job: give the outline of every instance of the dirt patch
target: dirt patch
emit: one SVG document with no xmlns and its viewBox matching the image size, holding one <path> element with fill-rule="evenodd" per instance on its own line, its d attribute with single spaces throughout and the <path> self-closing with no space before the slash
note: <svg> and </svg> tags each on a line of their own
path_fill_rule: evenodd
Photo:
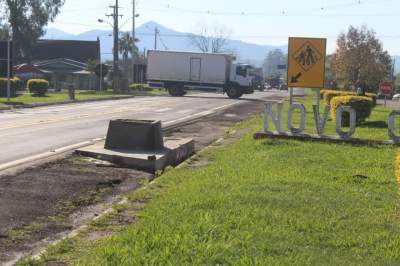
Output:
<svg viewBox="0 0 400 266">
<path fill-rule="evenodd" d="M 37 246 L 38 241 L 51 237 L 59 233 L 72 230 L 87 218 L 86 212 L 94 213 L 101 210 L 97 205 L 109 198 L 139 188 L 144 181 L 153 179 L 152 175 L 138 171 L 120 168 L 94 160 L 95 161 L 74 155 L 39 167 L 24 170 L 18 174 L 0 177 L 0 263 L 12 260 L 15 253 L 28 252 Z M 190 138 L 195 139 L 196 151 L 200 150 L 214 142 L 226 133 L 227 129 L 233 125 L 263 111 L 264 103 L 255 101 L 241 104 L 219 112 L 212 116 L 201 119 L 192 124 L 186 125 L 167 133 L 167 137 Z M 117 225 L 124 225 L 133 223 L 136 217 L 132 214 L 121 214 L 117 221 Z M 198 159 L 194 166 L 199 167 L 208 163 Z M 96 239 L 100 235 L 93 235 L 89 238 Z"/>
</svg>

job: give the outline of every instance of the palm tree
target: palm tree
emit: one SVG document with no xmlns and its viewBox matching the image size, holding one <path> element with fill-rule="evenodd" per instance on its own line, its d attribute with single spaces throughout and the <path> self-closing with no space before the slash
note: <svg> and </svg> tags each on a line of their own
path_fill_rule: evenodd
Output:
<svg viewBox="0 0 400 266">
<path fill-rule="evenodd" d="M 125 62 L 128 60 L 129 56 L 132 52 L 132 48 L 133 44 L 132 38 L 130 34 L 131 33 L 124 33 L 122 37 L 119 40 L 119 50 L 124 62 Z"/>
</svg>

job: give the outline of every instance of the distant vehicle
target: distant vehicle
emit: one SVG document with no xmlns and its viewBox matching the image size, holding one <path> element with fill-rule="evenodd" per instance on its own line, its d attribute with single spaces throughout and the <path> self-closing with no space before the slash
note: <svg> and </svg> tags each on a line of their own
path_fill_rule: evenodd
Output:
<svg viewBox="0 0 400 266">
<path fill-rule="evenodd" d="M 239 98 L 244 94 L 249 94 L 254 93 L 254 79 L 250 74 L 252 66 L 243 64 L 233 64 L 235 57 L 225 54 L 162 51 L 154 51 L 150 50 L 147 56 L 147 80 L 149 84 L 153 86 L 156 84 L 161 85 L 168 90 L 171 96 L 181 96 L 185 95 L 187 90 L 195 89 L 208 91 L 214 89 L 221 90 L 233 99 Z"/>
<path fill-rule="evenodd" d="M 268 88 L 270 89 L 287 90 L 287 86 L 283 78 L 270 78 L 268 79 L 267 80 Z"/>
<path fill-rule="evenodd" d="M 392 98 L 392 100 L 400 100 L 400 94 L 395 94 Z"/>
<path fill-rule="evenodd" d="M 254 78 L 254 83 L 255 89 L 259 90 L 260 91 L 264 91 L 265 89 L 265 81 L 264 77 L 263 70 L 262 68 L 254 68 L 250 71 L 250 75 Z"/>
</svg>

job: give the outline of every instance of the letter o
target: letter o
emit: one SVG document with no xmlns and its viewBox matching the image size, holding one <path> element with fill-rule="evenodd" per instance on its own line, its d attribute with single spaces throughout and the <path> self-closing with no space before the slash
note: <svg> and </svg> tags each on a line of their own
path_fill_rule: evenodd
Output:
<svg viewBox="0 0 400 266">
<path fill-rule="evenodd" d="M 354 109 L 349 106 L 339 106 L 337 110 L 336 111 L 336 131 L 340 138 L 345 139 L 349 139 L 354 135 L 356 128 L 356 113 Z M 342 131 L 342 113 L 347 111 L 350 115 L 350 130 L 347 132 Z"/>
<path fill-rule="evenodd" d="M 290 105 L 289 109 L 287 126 L 289 131 L 293 134 L 302 134 L 305 129 L 306 114 L 306 110 L 305 105 L 296 103 L 297 104 L 294 104 Z M 300 112 L 301 116 L 300 127 L 298 128 L 293 127 L 293 113 L 296 109 L 300 110 L 301 114 Z"/>
</svg>

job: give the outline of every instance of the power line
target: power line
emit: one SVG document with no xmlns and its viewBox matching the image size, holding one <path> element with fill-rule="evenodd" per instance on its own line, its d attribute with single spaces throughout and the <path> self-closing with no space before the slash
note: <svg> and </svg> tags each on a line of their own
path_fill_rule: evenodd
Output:
<svg viewBox="0 0 400 266">
<path fill-rule="evenodd" d="M 271 12 L 235 11 L 237 12 L 229 11 L 218 11 L 210 9 L 190 9 L 174 6 L 170 4 L 161 3 L 156 1 L 146 1 L 148 2 L 157 3 L 163 9 L 155 9 L 151 8 L 145 10 L 159 12 L 164 12 L 167 10 L 175 13 L 192 14 L 198 14 L 220 16 L 265 16 L 269 17 L 273 16 L 278 17 L 306 17 L 310 16 L 333 17 L 347 16 L 372 17 L 372 16 L 379 17 L 387 17 L 400 16 L 399 14 L 388 13 L 380 14 L 370 13 L 372 14 L 330 14 L 325 12 L 334 9 L 343 8 L 347 7 L 363 5 L 369 3 L 380 3 L 383 1 L 388 2 L 394 0 L 357 0 L 350 3 L 326 6 L 323 6 L 309 10 L 300 12 L 297 9 L 295 13 L 284 9 L 279 11 Z M 311 14 L 307 11 L 324 11 L 320 14 Z"/>
</svg>

